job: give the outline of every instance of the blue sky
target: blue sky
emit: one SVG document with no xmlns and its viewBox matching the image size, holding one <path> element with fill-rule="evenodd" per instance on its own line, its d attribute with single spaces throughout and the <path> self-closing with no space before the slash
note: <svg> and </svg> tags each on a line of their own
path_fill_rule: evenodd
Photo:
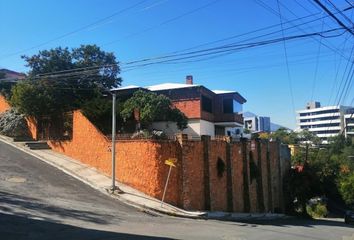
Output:
<svg viewBox="0 0 354 240">
<path fill-rule="evenodd" d="M 40 0 L 32 1 L 0 0 L 0 67 L 24 72 L 28 71 L 20 55 L 33 55 L 40 50 L 61 46 L 77 47 L 81 44 L 96 44 L 106 51 L 113 51 L 121 63 L 148 57 L 158 56 L 245 33 L 265 27 L 279 24 L 277 0 L 196 0 L 192 1 L 182 0 L 129 0 L 122 1 L 110 0 L 103 1 L 97 0 L 56 1 Z M 284 45 L 280 43 L 241 51 L 219 57 L 201 61 L 186 61 L 176 64 L 159 64 L 127 71 L 122 67 L 123 86 L 132 84 L 144 86 L 166 82 L 184 82 L 185 75 L 194 75 L 194 83 L 204 85 L 211 89 L 238 90 L 247 100 L 243 110 L 271 117 L 272 122 L 295 128 L 295 116 L 294 109 L 301 109 L 311 99 L 319 101 L 324 105 L 338 103 L 335 100 L 353 44 L 353 36 L 347 33 L 335 38 L 307 38 L 286 42 L 286 47 L 290 73 L 288 77 L 284 52 Z M 339 27 L 336 23 L 319 9 L 311 0 L 279 0 L 283 22 L 311 15 L 292 24 L 304 24 L 299 27 L 284 31 L 284 35 L 288 36 L 321 31 Z M 254 38 L 281 29 L 280 25 L 266 30 L 195 48 L 196 50 L 233 43 L 265 40 L 283 37 L 281 31 L 261 38 Z M 109 19 L 62 38 L 57 38 L 115 13 L 117 14 Z M 345 97 L 340 103 L 346 105 L 350 104 L 354 96 L 353 84 Z M 340 10 L 349 6 L 345 0 L 332 0 Z M 333 7 L 325 0 L 321 1 L 334 13 Z M 349 22 L 342 16 L 337 16 L 349 26 Z M 133 5 L 137 5 L 122 13 L 118 12 Z M 351 10 L 345 13 L 353 19 Z M 284 24 L 283 28 L 290 28 L 291 24 Z"/>
</svg>

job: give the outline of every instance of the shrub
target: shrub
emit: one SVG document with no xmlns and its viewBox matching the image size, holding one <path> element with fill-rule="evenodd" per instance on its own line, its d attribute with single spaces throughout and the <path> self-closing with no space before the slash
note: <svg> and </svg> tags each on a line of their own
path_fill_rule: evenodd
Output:
<svg viewBox="0 0 354 240">
<path fill-rule="evenodd" d="M 328 215 L 328 211 L 326 205 L 322 203 L 318 203 L 314 204 L 308 205 L 306 209 L 308 214 L 312 217 L 315 218 L 322 218 L 327 216 Z"/>
</svg>

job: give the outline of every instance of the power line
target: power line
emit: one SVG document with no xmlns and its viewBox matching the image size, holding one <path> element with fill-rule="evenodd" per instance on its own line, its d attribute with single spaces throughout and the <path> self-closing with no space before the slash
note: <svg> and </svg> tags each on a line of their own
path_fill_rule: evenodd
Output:
<svg viewBox="0 0 354 240">
<path fill-rule="evenodd" d="M 334 78 L 332 89 L 328 103 L 328 105 L 331 101 L 334 91 L 335 86 L 338 80 L 338 75 L 342 61 L 342 58 L 340 58 L 338 67 L 335 75 L 335 80 Z M 347 42 L 349 39 L 351 35 L 349 35 L 345 40 L 344 42 L 342 51 L 344 52 L 345 51 L 345 47 Z M 351 18 L 353 15 L 353 10 L 351 13 Z M 315 4 L 311 2 L 313 1 L 308 0 L 313 4 Z M 347 60 L 350 61 L 350 60 L 351 59 Z"/>
<path fill-rule="evenodd" d="M 317 77 L 319 62 L 319 58 L 321 50 L 321 45 L 322 47 L 321 41 L 322 43 L 322 39 L 321 37 L 320 42 L 318 48 L 316 63 L 315 67 L 314 76 L 312 87 L 311 94 L 311 100 L 312 102 L 314 97 L 314 93 L 316 86 Z M 321 31 L 323 31 L 324 23 L 324 21 L 322 21 L 322 26 Z"/>
<path fill-rule="evenodd" d="M 341 36 L 344 32 L 334 35 L 326 36 L 325 34 L 342 30 L 340 27 L 335 29 L 330 29 L 325 31 L 312 33 L 308 34 L 296 35 L 279 38 L 247 43 L 240 44 L 236 43 L 210 48 L 200 50 L 181 53 L 177 54 L 173 54 L 161 56 L 157 58 L 148 58 L 122 63 L 123 64 L 130 67 L 139 67 L 162 63 L 169 62 L 173 62 L 179 60 L 191 59 L 205 56 L 216 55 L 222 53 L 230 52 L 234 52 L 246 49 L 262 46 L 278 43 L 283 41 L 287 41 L 315 36 L 325 37 L 326 38 Z M 113 67 L 117 64 L 107 64 L 105 65 L 101 65 L 89 67 L 78 68 L 70 70 L 64 70 L 55 72 L 51 72 L 39 74 L 35 77 L 47 77 L 51 75 L 59 74 L 78 73 L 78 71 L 89 70 L 96 70 L 102 68 Z"/>
<path fill-rule="evenodd" d="M 312 0 L 314 1 L 329 15 L 341 26 L 344 28 L 354 36 L 354 32 L 343 23 L 325 6 L 318 0 Z"/>
<path fill-rule="evenodd" d="M 339 14 L 345 18 L 351 25 L 352 28 L 354 24 L 351 19 L 347 17 L 344 13 L 339 10 L 336 5 L 329 0 L 326 1 L 329 2 L 336 11 L 339 11 L 339 12 Z"/>
<path fill-rule="evenodd" d="M 59 36 L 44 42 L 28 48 L 20 50 L 16 52 L 4 55 L 2 55 L 0 59 L 2 59 L 10 57 L 16 55 L 35 49 L 39 48 L 53 42 L 67 37 L 71 35 L 75 34 L 95 25 L 99 24 L 118 15 L 123 13 L 140 5 L 148 1 L 149 0 L 143 0 L 136 3 L 118 11 L 110 15 L 88 24 Z"/>
<path fill-rule="evenodd" d="M 289 67 L 288 58 L 287 50 L 285 41 L 283 41 L 283 46 L 285 59 L 287 72 L 287 76 L 288 80 L 290 93 L 292 105 L 294 115 L 295 113 L 295 106 L 293 90 L 292 81 Z M 277 0 L 277 4 L 278 8 L 280 23 L 281 23 L 282 35 L 284 39 L 283 23 L 282 16 L 280 8 L 279 0 Z"/>
<path fill-rule="evenodd" d="M 233 36 L 206 43 L 196 46 L 182 50 L 173 52 L 171 53 L 177 53 L 192 49 L 198 48 L 198 47 L 212 44 L 232 39 L 234 38 L 243 36 L 257 32 L 265 30 L 279 26 L 281 24 L 276 24 L 266 27 L 262 28 L 252 31 L 237 35 L 233 35 Z M 296 25 L 286 28 L 287 29 L 285 30 L 294 28 L 304 24 L 309 23 L 328 17 L 329 16 L 325 16 L 325 17 L 319 19 L 311 20 L 307 22 Z M 316 14 L 313 14 L 292 20 L 286 22 L 284 23 L 289 23 L 297 21 L 303 19 L 313 16 L 318 15 Z M 280 32 L 281 30 L 279 31 L 274 31 L 270 33 L 255 37 L 248 39 L 249 40 L 254 39 L 265 36 L 272 35 L 272 34 Z M 68 70 L 64 70 L 55 72 L 55 73 L 68 72 L 74 71 L 69 69 Z M 343 10 L 344 12 L 352 8 L 348 8 L 344 10 Z M 98 66 L 96 67 L 100 67 L 102 66 Z M 206 7 L 205 4 L 204 7 Z"/>
<path fill-rule="evenodd" d="M 274 10 L 274 9 L 270 7 L 265 3 L 261 0 L 255 0 L 256 2 L 257 3 L 264 8 L 276 16 L 279 17 L 279 13 Z M 332 47 L 322 42 L 320 43 L 327 48 L 328 48 L 335 52 L 344 58 L 346 58 L 345 56 L 337 52 L 339 50 L 334 47 Z M 280 1 L 279 4 L 280 4 L 296 17 L 297 17 L 297 15 L 283 4 Z M 299 30 L 305 33 L 306 33 L 302 28 L 298 27 L 297 27 Z M 319 40 L 315 38 L 312 38 L 316 41 L 319 42 Z M 282 18 L 286 19 L 285 17 Z"/>
<path fill-rule="evenodd" d="M 166 20 L 154 26 L 143 29 L 143 30 L 132 33 L 122 38 L 114 40 L 110 42 L 103 44 L 103 46 L 105 46 L 113 44 L 122 40 L 125 39 L 136 36 L 143 33 L 147 32 L 154 29 L 165 25 L 180 19 L 188 15 L 192 14 L 208 7 L 222 0 L 214 0 L 206 4 L 191 10 L 185 12 L 181 14 Z"/>
</svg>

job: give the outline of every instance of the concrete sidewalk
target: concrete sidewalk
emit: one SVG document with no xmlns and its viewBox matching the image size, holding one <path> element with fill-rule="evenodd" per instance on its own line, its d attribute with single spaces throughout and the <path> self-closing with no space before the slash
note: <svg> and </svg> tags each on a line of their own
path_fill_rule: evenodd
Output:
<svg viewBox="0 0 354 240">
<path fill-rule="evenodd" d="M 0 135 L 0 141 L 10 145 L 47 163 L 61 170 L 71 176 L 85 183 L 101 192 L 139 209 L 143 211 L 152 212 L 155 214 L 161 213 L 173 216 L 192 218 L 217 219 L 224 220 L 231 220 L 236 221 L 240 220 L 265 219 L 277 219 L 287 217 L 283 214 L 260 214 L 238 213 L 214 212 L 186 211 L 166 203 L 161 204 L 161 201 L 155 198 L 149 196 L 126 185 L 116 181 L 116 184 L 124 193 L 112 193 L 109 189 L 112 183 L 111 178 L 99 172 L 95 169 L 74 159 L 51 150 L 31 150 L 25 146 L 23 142 L 14 142 L 12 138 Z"/>
</svg>

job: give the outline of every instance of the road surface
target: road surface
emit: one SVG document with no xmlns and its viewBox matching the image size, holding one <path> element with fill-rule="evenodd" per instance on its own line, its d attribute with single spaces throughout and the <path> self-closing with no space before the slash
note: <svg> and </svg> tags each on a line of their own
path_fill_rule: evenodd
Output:
<svg viewBox="0 0 354 240">
<path fill-rule="evenodd" d="M 322 240 L 327 239 L 354 239 L 354 228 L 338 221 L 316 221 L 292 219 L 293 220 L 270 221 L 256 224 L 207 220 L 196 220 L 152 215 L 128 206 L 97 191 L 36 158 L 14 148 L 0 141 L 0 240 L 21 239 L 66 239 L 98 239 L 102 240 L 123 239 L 212 239 L 235 240 L 258 239 L 308 239 Z"/>
</svg>

